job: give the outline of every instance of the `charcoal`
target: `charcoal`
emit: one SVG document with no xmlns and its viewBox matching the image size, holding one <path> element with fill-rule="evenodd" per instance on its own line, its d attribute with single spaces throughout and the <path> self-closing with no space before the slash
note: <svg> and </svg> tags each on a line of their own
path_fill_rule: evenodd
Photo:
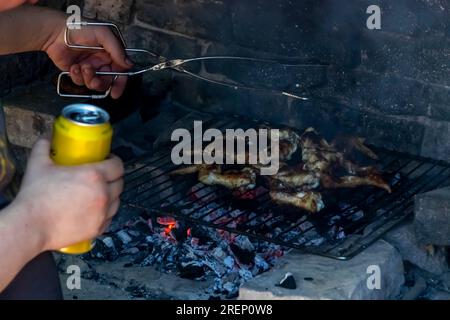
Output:
<svg viewBox="0 0 450 320">
<path fill-rule="evenodd" d="M 125 245 L 132 241 L 132 239 L 128 233 L 124 230 L 121 230 L 117 232 L 116 235 L 124 245 Z"/>
<path fill-rule="evenodd" d="M 109 248 L 111 249 L 115 249 L 115 245 L 113 240 L 112 238 L 108 236 L 108 237 L 103 238 L 102 240 L 105 245 Z"/>
<path fill-rule="evenodd" d="M 243 281 L 247 281 L 253 278 L 253 274 L 249 270 L 241 269 L 240 271 L 239 269 L 239 274 L 241 278 Z"/>
<path fill-rule="evenodd" d="M 212 240 L 208 234 L 208 233 L 204 228 L 195 226 L 196 227 L 192 227 L 190 233 L 191 233 L 191 237 L 194 237 L 199 239 L 199 245 L 204 245 L 211 241 Z"/>
<path fill-rule="evenodd" d="M 92 250 L 90 251 L 89 255 L 94 258 L 107 260 L 109 261 L 113 261 L 117 259 L 119 255 L 116 249 L 115 248 L 111 248 L 107 247 L 103 241 L 96 241 L 94 246 Z"/>
<path fill-rule="evenodd" d="M 255 255 L 255 265 L 260 271 L 261 272 L 266 271 L 270 269 L 270 265 L 259 255 Z"/>
<path fill-rule="evenodd" d="M 275 286 L 283 287 L 283 288 L 295 290 L 297 287 L 297 285 L 294 276 L 293 278 L 293 274 L 288 272 L 288 273 L 285 274 L 285 277 Z"/>
<path fill-rule="evenodd" d="M 178 227 L 171 230 L 171 232 L 174 237 L 178 242 L 182 242 L 186 240 L 187 238 L 187 228 L 185 227 L 181 224 L 180 223 Z"/>
<path fill-rule="evenodd" d="M 240 276 L 239 272 L 236 272 L 232 271 L 222 278 L 222 281 L 225 283 L 236 283 L 240 280 Z"/>
<path fill-rule="evenodd" d="M 139 235 L 140 237 L 140 232 L 139 232 L 135 230 L 130 229 L 128 230 L 127 231 L 128 235 L 132 236 L 134 238 L 138 237 Z"/>
<path fill-rule="evenodd" d="M 223 260 L 223 261 L 225 265 L 226 265 L 228 269 L 233 269 L 234 267 L 235 262 L 233 258 L 234 257 L 228 256 Z"/>
<path fill-rule="evenodd" d="M 128 230 L 128 234 L 131 236 L 132 236 L 133 243 L 138 243 L 145 239 L 145 236 L 146 238 L 147 234 L 142 233 L 136 230 Z"/>
<path fill-rule="evenodd" d="M 126 249 L 121 252 L 123 254 L 129 255 L 133 255 L 139 253 L 139 249 L 135 247 L 131 247 L 131 248 Z"/>
<path fill-rule="evenodd" d="M 178 272 L 180 277 L 182 278 L 191 279 L 191 280 L 200 278 L 204 276 L 205 274 L 205 270 L 203 266 L 194 261 L 190 261 L 192 262 L 184 263 L 179 263 L 177 266 Z"/>
<path fill-rule="evenodd" d="M 225 258 L 226 254 L 223 250 L 222 248 L 218 247 L 214 249 L 213 252 L 214 257 L 219 260 Z"/>
<path fill-rule="evenodd" d="M 227 299 L 232 299 L 238 296 L 239 292 L 239 290 L 238 286 L 234 283 L 230 282 L 226 282 L 223 286 L 226 296 Z"/>
<path fill-rule="evenodd" d="M 246 265 L 250 265 L 254 263 L 255 253 L 255 252 L 240 248 L 239 246 L 233 243 L 231 245 L 230 243 L 230 248 L 237 259 L 240 263 Z"/>
<path fill-rule="evenodd" d="M 251 251 L 253 252 L 255 249 L 254 245 L 252 243 L 247 236 L 240 235 L 235 238 L 235 244 L 244 250 Z"/>
<path fill-rule="evenodd" d="M 140 251 L 144 251 L 151 252 L 153 248 L 153 245 L 152 244 L 144 243 L 140 242 L 142 243 L 137 244 L 136 246 L 139 250 Z"/>
<path fill-rule="evenodd" d="M 110 236 L 112 237 L 111 238 L 114 244 L 114 247 L 116 251 L 119 251 L 123 249 L 123 245 L 124 246 L 122 241 L 114 234 Z"/>
<path fill-rule="evenodd" d="M 138 232 L 143 235 L 147 235 L 151 233 L 150 227 L 149 226 L 146 222 L 142 221 L 138 221 L 137 223 L 133 225 L 133 230 Z"/>
<path fill-rule="evenodd" d="M 142 251 L 140 252 L 136 255 L 136 256 L 133 261 L 133 264 L 138 265 L 140 265 L 148 255 L 148 252 Z"/>
</svg>

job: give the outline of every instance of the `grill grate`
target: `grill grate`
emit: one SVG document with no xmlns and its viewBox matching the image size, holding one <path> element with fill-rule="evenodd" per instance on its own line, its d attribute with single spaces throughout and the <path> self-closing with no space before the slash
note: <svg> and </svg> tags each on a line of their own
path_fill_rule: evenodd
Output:
<svg viewBox="0 0 450 320">
<path fill-rule="evenodd" d="M 207 186 L 198 182 L 195 176 L 169 177 L 168 173 L 178 167 L 172 163 L 169 148 L 157 154 L 133 160 L 126 164 L 125 190 L 122 196 L 123 204 L 140 208 L 152 215 L 170 215 L 185 222 L 219 229 L 300 250 L 306 252 L 343 260 L 351 258 L 369 246 L 391 228 L 412 215 L 414 195 L 450 184 L 450 164 L 443 162 L 374 147 L 380 159 L 379 167 L 391 177 L 392 194 L 388 194 L 383 190 L 368 187 L 333 191 L 331 196 L 325 195 L 326 208 L 317 214 L 309 214 L 287 209 L 276 204 L 269 198 L 268 191 L 264 191 L 251 200 L 236 200 L 231 191 L 218 187 Z M 237 117 L 224 120 L 210 122 L 208 126 L 220 129 L 256 127 L 254 122 L 245 122 Z"/>
</svg>

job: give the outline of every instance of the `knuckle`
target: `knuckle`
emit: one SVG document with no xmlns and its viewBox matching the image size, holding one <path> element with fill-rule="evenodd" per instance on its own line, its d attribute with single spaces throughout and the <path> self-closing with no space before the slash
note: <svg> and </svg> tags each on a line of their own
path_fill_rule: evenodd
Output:
<svg viewBox="0 0 450 320">
<path fill-rule="evenodd" d="M 96 205 L 101 209 L 105 209 L 107 207 L 110 200 L 110 198 L 106 188 L 100 188 L 95 198 Z"/>
<path fill-rule="evenodd" d="M 101 171 L 97 169 L 90 169 L 85 171 L 84 176 L 83 178 L 90 183 L 100 183 L 104 181 L 104 179 L 103 175 Z"/>
<path fill-rule="evenodd" d="M 116 161 L 116 168 L 117 172 L 121 175 L 119 176 L 123 176 L 125 172 L 123 161 L 118 157 L 116 156 L 114 156 L 114 158 Z"/>
</svg>

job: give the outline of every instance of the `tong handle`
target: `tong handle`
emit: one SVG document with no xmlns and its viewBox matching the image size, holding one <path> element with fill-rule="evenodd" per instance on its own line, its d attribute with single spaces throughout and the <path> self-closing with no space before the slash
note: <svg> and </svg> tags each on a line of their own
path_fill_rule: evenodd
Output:
<svg viewBox="0 0 450 320">
<path fill-rule="evenodd" d="M 70 36 L 71 31 L 82 27 L 99 26 L 103 26 L 113 28 L 121 42 L 126 53 L 137 53 L 149 55 L 149 58 L 153 59 L 157 58 L 159 60 L 162 58 L 158 55 L 145 49 L 133 48 L 128 48 L 122 33 L 116 24 L 107 22 L 91 22 L 83 21 L 81 22 L 77 22 L 67 23 L 64 34 L 64 41 L 66 46 L 71 49 L 88 50 L 96 50 L 101 51 L 106 50 L 101 46 L 90 46 L 71 43 Z M 95 75 L 104 76 L 115 76 L 108 90 L 103 93 L 95 94 L 73 94 L 62 91 L 62 82 L 64 77 L 68 77 L 69 72 L 65 71 L 60 73 L 57 80 L 57 94 L 62 97 L 77 98 L 102 99 L 106 98 L 110 94 L 114 80 L 116 80 L 118 76 L 133 76 L 148 71 L 153 66 L 149 66 L 136 71 L 127 72 L 105 71 L 97 71 Z"/>
<path fill-rule="evenodd" d="M 104 93 L 94 94 L 74 94 L 62 91 L 62 82 L 64 77 L 69 77 L 69 72 L 65 71 L 60 73 L 57 80 L 57 94 L 62 97 L 71 98 L 77 98 L 98 99 L 103 99 L 109 96 L 110 93 L 112 88 L 112 83 L 111 85 Z M 117 77 L 117 75 L 114 79 L 114 81 Z"/>
<path fill-rule="evenodd" d="M 117 33 L 121 41 L 124 48 L 126 48 L 126 43 L 122 34 L 120 30 L 117 25 L 113 23 L 101 22 L 92 22 L 83 21 L 79 22 L 71 22 L 66 24 L 64 35 L 64 39 L 65 45 L 69 48 L 73 49 L 90 50 L 106 50 L 101 46 L 89 46 L 85 45 L 73 44 L 70 41 L 70 31 L 76 29 L 83 27 L 96 26 L 101 26 L 112 27 Z M 64 71 L 59 74 L 57 81 L 57 94 L 62 97 L 73 98 L 103 99 L 109 96 L 112 88 L 113 82 L 110 86 L 104 93 L 94 94 L 75 94 L 64 92 L 62 90 L 62 82 L 64 77 L 69 77 L 69 71 Z"/>
<path fill-rule="evenodd" d="M 117 25 L 113 23 L 105 22 L 88 22 L 85 21 L 77 23 L 67 23 L 64 35 L 64 41 L 66 46 L 73 49 L 92 50 L 106 50 L 101 46 L 90 46 L 70 43 L 70 31 L 74 27 L 97 26 L 101 26 L 112 27 L 116 32 L 119 38 L 126 53 L 139 53 L 148 55 L 152 58 L 158 60 L 158 62 L 162 62 L 167 59 L 160 56 L 155 53 L 145 49 L 137 48 L 128 48 L 122 33 Z M 130 75 L 130 73 L 121 72 L 117 72 L 116 75 Z M 112 76 L 113 71 L 107 74 Z"/>
<path fill-rule="evenodd" d="M 104 26 L 113 28 L 116 32 L 125 50 L 127 47 L 124 37 L 119 28 L 116 24 L 108 22 L 92 22 L 82 21 L 80 22 L 75 22 L 67 23 L 65 28 L 64 39 L 65 45 L 70 48 L 76 49 L 93 50 L 106 50 L 101 46 L 89 46 L 85 45 L 73 44 L 70 41 L 70 31 L 76 29 L 83 27 L 96 26 Z"/>
</svg>

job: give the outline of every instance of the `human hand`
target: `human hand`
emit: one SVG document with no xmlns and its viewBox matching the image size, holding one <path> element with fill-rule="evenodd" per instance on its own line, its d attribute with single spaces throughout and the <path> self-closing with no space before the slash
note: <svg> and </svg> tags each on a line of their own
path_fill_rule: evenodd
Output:
<svg viewBox="0 0 450 320">
<path fill-rule="evenodd" d="M 43 49 L 48 55 L 59 69 L 70 72 L 70 76 L 73 82 L 80 86 L 84 85 L 90 89 L 98 91 L 106 91 L 112 83 L 112 76 L 96 76 L 96 71 L 126 71 L 132 67 L 132 63 L 126 57 L 125 51 L 121 42 L 108 27 L 102 26 L 95 26 L 83 27 L 79 30 L 70 30 L 70 41 L 75 44 L 91 46 L 101 46 L 106 50 L 85 50 L 69 48 L 65 44 L 64 39 L 65 23 L 65 18 L 63 23 L 56 24 L 55 36 L 51 37 L 49 41 Z M 111 91 L 111 97 L 115 99 L 119 98 L 122 94 L 126 85 L 127 77 L 119 76 L 113 83 Z"/>
<path fill-rule="evenodd" d="M 78 166 L 56 166 L 49 157 L 50 143 L 46 140 L 39 140 L 33 148 L 19 194 L 11 205 L 23 209 L 16 211 L 25 216 L 21 218 L 27 225 L 31 225 L 33 232 L 38 232 L 42 245 L 42 251 L 49 250 L 56 250 L 81 241 L 94 238 L 105 231 L 119 207 L 120 202 L 119 197 L 123 189 L 123 166 L 121 160 L 114 156 L 103 162 Z"/>
</svg>

